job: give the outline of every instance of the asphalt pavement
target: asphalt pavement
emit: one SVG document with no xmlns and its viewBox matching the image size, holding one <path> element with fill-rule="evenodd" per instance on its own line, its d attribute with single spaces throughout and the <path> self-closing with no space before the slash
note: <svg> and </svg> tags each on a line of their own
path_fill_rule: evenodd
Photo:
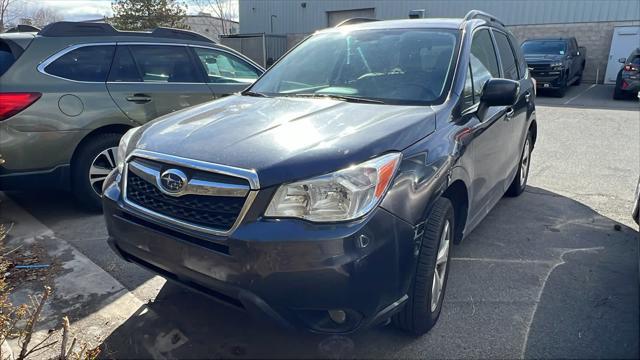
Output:
<svg viewBox="0 0 640 360">
<path fill-rule="evenodd" d="M 640 113 L 637 101 L 619 102 L 603 98 L 610 88 L 583 85 L 574 88 L 562 99 L 537 97 L 538 139 L 533 155 L 528 190 L 519 198 L 502 200 L 477 229 L 453 250 L 449 282 L 439 323 L 430 333 L 419 338 L 408 336 L 390 327 L 379 327 L 348 336 L 325 336 L 287 332 L 250 318 L 244 313 L 221 305 L 204 296 L 163 280 L 147 271 L 118 259 L 107 246 L 104 222 L 100 215 L 88 214 L 77 208 L 67 193 L 10 193 L 11 198 L 43 224 L 58 238 L 65 240 L 119 282 L 143 304 L 105 339 L 105 356 L 116 358 L 213 358 L 283 357 L 464 358 L 595 358 L 639 358 L 638 231 L 630 216 L 634 188 L 640 173 Z"/>
</svg>

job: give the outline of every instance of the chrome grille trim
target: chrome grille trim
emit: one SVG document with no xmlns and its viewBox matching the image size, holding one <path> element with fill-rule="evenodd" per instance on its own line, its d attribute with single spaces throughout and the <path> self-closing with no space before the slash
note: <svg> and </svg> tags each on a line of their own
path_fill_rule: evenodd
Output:
<svg viewBox="0 0 640 360">
<path fill-rule="evenodd" d="M 122 195 L 125 206 L 156 219 L 194 231 L 221 236 L 228 236 L 234 232 L 241 223 L 249 210 L 258 193 L 259 183 L 256 171 L 238 168 L 195 160 L 144 150 L 134 149 L 127 157 L 123 168 L 122 181 Z M 161 189 L 157 181 L 156 170 L 130 161 L 135 158 L 147 159 L 170 165 L 174 165 L 211 173 L 225 175 L 248 180 L 249 187 L 241 185 L 216 183 L 208 181 L 189 181 L 191 192 L 188 194 L 233 197 L 246 197 L 245 202 L 234 224 L 227 230 L 216 229 L 202 226 L 169 217 L 136 204 L 127 199 L 127 191 L 128 173 L 130 166 L 132 172 Z M 199 192 L 206 184 L 215 186 L 207 195 Z M 243 195 L 239 195 L 242 191 Z"/>
</svg>

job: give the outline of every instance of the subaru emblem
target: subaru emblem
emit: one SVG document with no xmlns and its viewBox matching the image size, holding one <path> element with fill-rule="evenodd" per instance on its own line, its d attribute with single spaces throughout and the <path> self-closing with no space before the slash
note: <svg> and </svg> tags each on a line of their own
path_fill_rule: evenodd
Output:
<svg viewBox="0 0 640 360">
<path fill-rule="evenodd" d="M 187 183 L 187 177 L 185 173 L 177 169 L 168 169 L 161 174 L 160 179 L 161 190 L 168 193 L 173 194 L 177 194 L 184 190 Z"/>
</svg>

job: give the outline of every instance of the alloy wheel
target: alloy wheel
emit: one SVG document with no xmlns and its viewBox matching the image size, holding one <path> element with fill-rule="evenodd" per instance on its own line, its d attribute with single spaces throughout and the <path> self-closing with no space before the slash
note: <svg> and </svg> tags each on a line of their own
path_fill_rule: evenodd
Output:
<svg viewBox="0 0 640 360">
<path fill-rule="evenodd" d="M 432 283 L 431 306 L 431 311 L 434 312 L 437 308 L 441 296 L 443 291 L 449 253 L 451 235 L 450 222 L 447 220 L 444 225 L 437 254 L 433 280 Z"/>
<path fill-rule="evenodd" d="M 89 169 L 89 181 L 93 190 L 100 196 L 102 193 L 102 187 L 108 175 L 116 166 L 116 159 L 117 147 L 112 147 L 104 150 L 95 157 L 92 162 Z"/>
</svg>

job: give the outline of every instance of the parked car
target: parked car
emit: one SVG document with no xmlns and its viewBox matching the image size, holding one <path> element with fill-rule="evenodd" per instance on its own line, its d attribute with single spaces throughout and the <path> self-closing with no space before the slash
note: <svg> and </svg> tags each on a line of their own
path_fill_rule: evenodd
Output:
<svg viewBox="0 0 640 360">
<path fill-rule="evenodd" d="M 557 96 L 563 97 L 569 85 L 580 85 L 586 62 L 586 49 L 583 47 L 579 47 L 575 38 L 571 37 L 569 38 L 558 38 L 530 39 L 523 42 L 521 46 L 524 53 L 525 59 L 531 69 L 531 76 L 535 78 L 537 82 L 537 86 L 540 88 L 553 90 Z"/>
<path fill-rule="evenodd" d="M 0 167 L 0 190 L 8 190 L 52 187 L 72 190 L 78 200 L 90 207 L 99 209 L 102 185 L 106 176 L 114 167 L 118 141 L 126 131 L 167 113 L 241 91 L 263 73 L 262 68 L 237 52 L 190 31 L 162 28 L 147 33 L 118 31 L 106 24 L 59 22 L 47 26 L 39 32 L 13 32 L 0 35 L 0 153 L 5 162 Z"/>
<path fill-rule="evenodd" d="M 617 76 L 613 94 L 613 98 L 618 100 L 623 99 L 631 98 L 635 96 L 639 96 L 640 90 L 640 48 L 634 49 L 628 57 L 619 59 L 619 62 L 623 64 Z"/>
<path fill-rule="evenodd" d="M 391 319 L 399 328 L 420 335 L 432 328 L 440 315 L 449 271 L 451 247 L 472 231 L 503 196 L 519 196 L 526 187 L 531 156 L 537 136 L 534 87 L 515 37 L 493 16 L 473 10 L 463 19 L 422 19 L 366 22 L 319 31 L 293 49 L 244 92 L 169 115 L 126 133 L 118 146 L 117 169 L 105 181 L 103 204 L 111 247 L 125 259 L 187 285 L 235 307 L 266 316 L 282 324 L 318 332 L 345 333 Z"/>
</svg>

